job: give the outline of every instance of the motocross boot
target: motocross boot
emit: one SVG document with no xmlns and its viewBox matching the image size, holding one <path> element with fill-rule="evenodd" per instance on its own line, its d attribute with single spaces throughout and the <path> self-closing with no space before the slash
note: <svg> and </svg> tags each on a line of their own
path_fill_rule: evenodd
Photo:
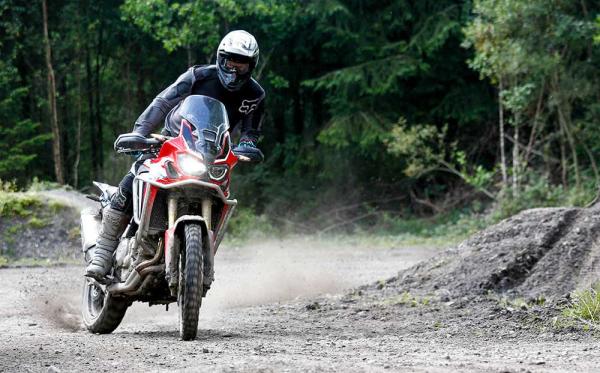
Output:
<svg viewBox="0 0 600 373">
<path fill-rule="evenodd" d="M 113 254 L 118 244 L 120 236 L 122 235 L 130 219 L 130 217 L 125 213 L 107 206 L 103 211 L 102 225 L 98 236 L 92 258 L 86 269 L 85 276 L 94 278 L 99 281 L 103 280 L 110 270 L 113 259 Z"/>
</svg>

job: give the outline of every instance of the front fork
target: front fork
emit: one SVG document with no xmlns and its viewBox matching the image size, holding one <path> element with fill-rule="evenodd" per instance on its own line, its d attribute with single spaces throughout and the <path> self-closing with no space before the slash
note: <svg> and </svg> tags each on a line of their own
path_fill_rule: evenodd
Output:
<svg viewBox="0 0 600 373">
<path fill-rule="evenodd" d="M 177 196 L 169 196 L 167 201 L 168 209 L 168 229 L 167 234 L 169 238 L 166 243 L 165 251 L 166 273 L 166 277 L 170 290 L 171 296 L 176 296 L 179 278 L 179 260 L 181 243 L 176 233 L 177 215 Z M 194 217 L 190 216 L 191 220 L 200 220 L 205 225 L 207 233 L 207 240 L 203 240 L 203 248 L 209 248 L 204 253 L 204 266 L 210 268 L 210 271 L 205 271 L 205 273 L 212 277 L 214 260 L 212 222 L 212 201 L 208 198 L 204 198 L 201 204 L 202 218 Z M 208 282 L 213 282 L 211 277 Z"/>
</svg>

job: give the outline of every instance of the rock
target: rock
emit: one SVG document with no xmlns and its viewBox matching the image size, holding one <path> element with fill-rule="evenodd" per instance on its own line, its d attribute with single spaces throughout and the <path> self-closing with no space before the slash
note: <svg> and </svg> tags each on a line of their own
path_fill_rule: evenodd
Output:
<svg viewBox="0 0 600 373">
<path fill-rule="evenodd" d="M 320 304 L 318 302 L 314 302 L 305 306 L 306 309 L 309 310 L 316 310 L 321 308 Z"/>
</svg>

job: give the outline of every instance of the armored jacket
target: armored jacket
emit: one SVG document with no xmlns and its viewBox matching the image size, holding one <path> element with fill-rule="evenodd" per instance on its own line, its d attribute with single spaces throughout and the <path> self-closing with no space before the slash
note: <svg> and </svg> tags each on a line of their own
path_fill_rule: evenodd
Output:
<svg viewBox="0 0 600 373">
<path fill-rule="evenodd" d="M 221 83 L 217 74 L 217 69 L 215 65 L 193 66 L 183 74 L 172 84 L 160 93 L 145 110 L 135 122 L 134 131 L 146 137 L 157 129 L 158 125 L 164 121 L 163 133 L 173 136 L 179 134 L 181 119 L 177 111 L 181 102 L 189 95 L 204 95 L 219 100 L 225 105 L 232 131 L 240 122 L 242 136 L 256 141 L 260 135 L 262 118 L 263 118 L 265 93 L 261 86 L 253 79 L 249 80 L 239 91 L 228 91 Z"/>
</svg>

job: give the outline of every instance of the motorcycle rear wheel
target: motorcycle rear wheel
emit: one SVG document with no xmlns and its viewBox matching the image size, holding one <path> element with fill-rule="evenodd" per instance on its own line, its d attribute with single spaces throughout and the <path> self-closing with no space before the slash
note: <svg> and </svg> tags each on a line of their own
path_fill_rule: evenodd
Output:
<svg viewBox="0 0 600 373">
<path fill-rule="evenodd" d="M 93 333 L 106 334 L 110 333 L 118 327 L 124 316 L 129 305 L 126 300 L 115 298 L 106 293 L 92 281 L 85 277 L 84 282 L 82 298 L 82 316 L 84 324 L 89 331 Z"/>
<path fill-rule="evenodd" d="M 197 335 L 199 312 L 202 300 L 203 280 L 203 258 L 202 229 L 200 225 L 196 223 L 187 223 L 184 228 L 185 235 L 184 246 L 181 251 L 179 263 L 178 309 L 179 311 L 179 326 L 180 336 L 182 340 L 191 340 L 195 339 Z"/>
</svg>

